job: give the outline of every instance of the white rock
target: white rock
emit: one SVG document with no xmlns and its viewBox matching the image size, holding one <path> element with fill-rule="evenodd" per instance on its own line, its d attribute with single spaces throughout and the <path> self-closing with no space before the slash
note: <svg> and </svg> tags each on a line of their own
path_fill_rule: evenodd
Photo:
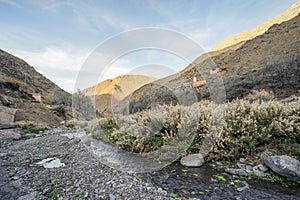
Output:
<svg viewBox="0 0 300 200">
<path fill-rule="evenodd" d="M 204 158 L 203 158 L 202 154 L 192 154 L 190 155 L 189 155 L 185 157 L 183 157 L 180 161 L 181 165 L 189 167 L 198 167 L 202 166 L 204 162 Z"/>
<path fill-rule="evenodd" d="M 63 163 L 61 163 L 60 159 L 56 158 L 48 158 L 46 159 L 45 159 L 37 163 L 39 165 L 41 165 L 45 168 L 57 168 L 65 166 L 65 164 Z"/>
</svg>

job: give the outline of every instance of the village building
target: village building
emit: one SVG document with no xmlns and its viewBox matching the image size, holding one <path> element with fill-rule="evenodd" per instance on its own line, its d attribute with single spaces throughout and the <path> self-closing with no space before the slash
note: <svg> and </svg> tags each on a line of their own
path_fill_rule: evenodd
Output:
<svg viewBox="0 0 300 200">
<path fill-rule="evenodd" d="M 37 102 L 42 102 L 42 95 L 38 93 L 32 93 L 32 98 Z"/>
<path fill-rule="evenodd" d="M 194 88 L 198 88 L 203 86 L 206 85 L 206 80 L 202 80 L 198 81 L 196 76 L 194 76 L 193 81 L 193 86 Z"/>
</svg>

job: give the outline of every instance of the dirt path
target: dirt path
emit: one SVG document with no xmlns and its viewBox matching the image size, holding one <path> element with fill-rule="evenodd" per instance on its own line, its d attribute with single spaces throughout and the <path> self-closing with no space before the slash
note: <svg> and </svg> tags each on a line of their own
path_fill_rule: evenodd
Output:
<svg viewBox="0 0 300 200">
<path fill-rule="evenodd" d="M 67 133 L 73 133 L 77 131 L 79 136 L 82 130 L 73 130 L 53 129 L 42 134 L 36 135 L 31 135 L 19 138 L 17 130 L 0 130 L 0 199 L 72 199 L 108 199 L 112 200 L 116 199 L 172 199 L 182 197 L 195 197 L 204 199 L 300 199 L 297 193 L 285 193 L 285 191 L 278 191 L 264 190 L 257 188 L 252 188 L 251 183 L 249 188 L 239 192 L 235 186 L 231 185 L 227 182 L 219 182 L 211 179 L 208 170 L 205 178 L 199 169 L 190 169 L 188 173 L 183 173 L 181 168 L 176 163 L 160 171 L 142 174 L 131 174 L 118 171 L 104 165 L 99 161 L 99 157 L 95 156 L 80 139 L 75 137 L 71 139 L 61 135 Z M 56 166 L 58 168 L 46 168 L 41 164 L 37 164 L 48 158 L 48 165 L 51 161 L 50 167 Z M 198 170 L 197 175 L 194 170 Z"/>
</svg>

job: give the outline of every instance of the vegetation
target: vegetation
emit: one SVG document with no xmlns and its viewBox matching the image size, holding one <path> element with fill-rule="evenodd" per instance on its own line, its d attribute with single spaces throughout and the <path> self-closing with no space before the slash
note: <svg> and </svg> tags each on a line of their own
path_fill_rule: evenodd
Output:
<svg viewBox="0 0 300 200">
<path fill-rule="evenodd" d="M 22 121 L 18 122 L 18 126 L 21 128 L 20 134 L 21 134 L 36 133 L 42 132 L 48 130 L 48 127 L 42 127 L 38 126 L 35 122 L 27 121 Z"/>
<path fill-rule="evenodd" d="M 53 190 L 49 195 L 48 200 L 52 200 L 57 199 L 58 196 L 60 192 L 59 190 Z"/>
<path fill-rule="evenodd" d="M 44 98 L 44 102 L 47 104 L 52 104 L 54 97 L 53 93 L 48 93 Z"/>
<path fill-rule="evenodd" d="M 273 95 L 265 91 L 256 91 L 242 99 L 238 99 L 226 104 L 226 114 L 224 118 L 225 122 L 214 147 L 208 156 L 206 160 L 234 160 L 244 156 L 253 159 L 258 159 L 260 154 L 267 149 L 276 152 L 293 156 L 300 158 L 300 148 L 299 144 L 300 140 L 298 133 L 300 132 L 300 99 L 289 102 L 275 100 Z M 214 105 L 207 101 L 203 101 L 189 107 L 177 106 L 163 106 L 148 111 L 144 111 L 127 116 L 117 116 L 114 118 L 104 118 L 100 120 L 98 125 L 92 131 L 92 136 L 115 144 L 121 148 L 133 152 L 147 152 L 156 150 L 172 141 L 179 134 L 183 134 L 179 130 L 187 131 L 192 130 L 190 119 L 195 119 L 190 117 L 186 118 L 186 112 L 190 114 L 198 109 L 199 113 L 197 117 L 197 131 L 193 138 L 190 146 L 186 153 L 196 153 L 201 150 L 201 146 L 206 136 L 212 132 L 211 126 L 212 118 L 211 110 Z"/>
<path fill-rule="evenodd" d="M 226 181 L 225 177 L 224 176 L 220 174 L 217 174 L 213 176 L 215 178 L 220 181 Z"/>
<path fill-rule="evenodd" d="M 295 185 L 300 184 L 300 183 L 291 181 L 284 177 L 270 170 L 268 172 L 270 175 L 266 177 L 261 177 L 254 173 L 252 173 L 250 177 L 254 179 L 259 179 L 274 183 L 277 183 L 283 186 L 284 187 L 290 187 Z"/>
<path fill-rule="evenodd" d="M 21 83 L 21 82 L 15 79 L 11 78 L 7 78 L 5 82 L 4 83 L 5 87 L 14 91 L 18 91 L 22 84 Z"/>
<path fill-rule="evenodd" d="M 58 107 L 52 108 L 52 112 L 53 110 L 55 114 L 60 117 L 66 118 L 66 110 L 63 108 L 65 107 L 59 106 Z"/>
</svg>

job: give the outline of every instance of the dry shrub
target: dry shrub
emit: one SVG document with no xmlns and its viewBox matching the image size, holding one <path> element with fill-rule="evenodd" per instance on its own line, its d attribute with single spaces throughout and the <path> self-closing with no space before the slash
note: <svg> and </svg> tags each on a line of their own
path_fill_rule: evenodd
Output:
<svg viewBox="0 0 300 200">
<path fill-rule="evenodd" d="M 236 100 L 226 104 L 226 109 L 225 122 L 219 137 L 213 139 L 217 140 L 212 152 L 208 156 L 208 160 L 218 160 L 222 159 L 233 160 L 242 157 L 250 157 L 254 159 L 258 157 L 260 153 L 268 149 L 274 149 L 278 152 L 295 156 L 299 158 L 300 154 L 300 149 L 299 145 L 300 139 L 300 99 L 289 102 L 275 101 L 272 95 L 265 91 L 253 92 L 253 94 L 242 100 Z M 98 126 L 94 129 L 93 133 L 94 137 L 103 139 L 117 145 L 123 149 L 134 152 L 147 152 L 156 150 L 162 146 L 171 142 L 174 138 L 185 136 L 180 134 L 189 134 L 197 130 L 197 134 L 192 138 L 190 147 L 187 153 L 195 153 L 200 151 L 206 137 L 212 133 L 212 120 L 213 122 L 212 110 L 216 105 L 208 101 L 202 101 L 189 107 L 179 106 L 163 106 L 155 108 L 149 111 L 144 111 L 126 116 L 117 116 L 114 118 L 101 119 Z"/>
<path fill-rule="evenodd" d="M 17 126 L 23 129 L 27 129 L 36 127 L 39 125 L 35 122 L 33 121 L 21 120 L 23 121 L 18 121 L 16 122 Z"/>
<path fill-rule="evenodd" d="M 285 154 L 293 155 L 299 157 L 300 153 L 300 148 L 295 144 L 299 143 L 300 119 L 300 101 L 286 104 L 281 102 L 272 100 L 266 101 L 255 101 L 251 103 L 246 100 L 237 100 L 227 104 L 226 123 L 219 139 L 213 153 L 213 157 L 217 159 L 226 159 L 233 160 L 242 156 L 245 157 L 257 158 L 260 153 L 267 149 L 274 149 Z"/>
<path fill-rule="evenodd" d="M 267 91 L 262 89 L 260 90 L 252 90 L 251 93 L 247 94 L 243 99 L 250 102 L 259 101 L 259 102 L 266 101 L 270 101 L 275 99 L 274 93 L 271 91 Z"/>
</svg>

